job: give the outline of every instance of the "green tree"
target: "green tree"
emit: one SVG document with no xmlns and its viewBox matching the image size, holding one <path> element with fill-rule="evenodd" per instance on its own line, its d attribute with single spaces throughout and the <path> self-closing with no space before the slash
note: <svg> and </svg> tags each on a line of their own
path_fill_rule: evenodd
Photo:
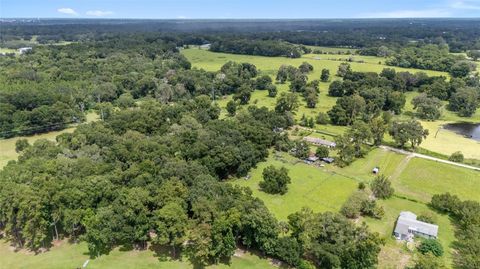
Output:
<svg viewBox="0 0 480 269">
<path fill-rule="evenodd" d="M 475 70 L 476 69 L 476 65 L 467 61 L 459 61 L 452 66 L 450 70 L 450 73 L 452 77 L 466 77 L 470 72 Z"/>
<path fill-rule="evenodd" d="M 271 97 L 276 97 L 277 93 L 277 87 L 275 85 L 271 84 L 267 86 L 268 96 Z"/>
<path fill-rule="evenodd" d="M 275 111 L 278 112 L 282 113 L 287 112 L 294 112 L 299 106 L 299 102 L 297 94 L 293 93 L 288 93 L 282 92 L 278 99 L 275 107 Z"/>
<path fill-rule="evenodd" d="M 441 113 L 440 109 L 442 105 L 441 101 L 435 97 L 428 97 L 424 94 L 421 94 L 412 99 L 413 108 L 417 110 L 417 114 L 420 118 L 430 120 L 435 120 L 439 118 L 440 118 Z"/>
<path fill-rule="evenodd" d="M 328 82 L 330 78 L 330 73 L 329 69 L 324 68 L 323 70 L 322 68 L 320 80 L 323 82 Z"/>
<path fill-rule="evenodd" d="M 287 193 L 288 189 L 288 184 L 292 181 L 288 175 L 288 170 L 284 167 L 278 168 L 278 169 L 273 166 L 269 166 L 264 169 L 262 174 L 264 179 L 259 184 L 262 190 L 268 193 L 273 194 L 283 194 Z"/>
<path fill-rule="evenodd" d="M 350 64 L 346 63 L 341 63 L 338 68 L 337 72 L 337 76 L 342 77 L 343 77 L 352 72 Z"/>
<path fill-rule="evenodd" d="M 236 102 L 232 100 L 231 100 L 227 103 L 226 107 L 227 113 L 228 111 L 229 116 L 235 116 L 237 107 Z"/>
<path fill-rule="evenodd" d="M 307 62 L 303 62 L 298 68 L 302 73 L 307 74 L 313 71 L 314 69 L 314 67 L 310 64 Z"/>
<path fill-rule="evenodd" d="M 238 90 L 238 92 L 234 94 L 233 99 L 234 101 L 239 100 L 239 103 L 242 105 L 247 105 L 251 97 L 251 92 L 252 92 L 250 87 L 246 85 L 242 85 Z"/>
<path fill-rule="evenodd" d="M 316 156 L 319 158 L 325 158 L 329 156 L 329 151 L 328 147 L 320 146 L 318 146 L 316 150 Z"/>
<path fill-rule="evenodd" d="M 398 146 L 404 147 L 407 142 L 410 142 L 412 148 L 414 148 L 419 145 L 420 145 L 424 138 L 428 136 L 429 131 L 423 128 L 419 121 L 413 120 L 407 121 L 394 121 L 389 131 L 389 133 L 394 139 Z"/>
<path fill-rule="evenodd" d="M 463 88 L 455 92 L 450 99 L 449 104 L 449 108 L 450 110 L 458 112 L 459 115 L 463 117 L 468 117 L 472 116 L 475 112 L 479 104 L 479 95 L 478 91 L 474 88 Z"/>
<path fill-rule="evenodd" d="M 18 139 L 15 143 L 15 150 L 18 154 L 19 153 L 23 151 L 30 146 L 30 145 L 27 139 Z"/>
<path fill-rule="evenodd" d="M 394 189 L 391 185 L 391 181 L 385 176 L 383 175 L 379 175 L 381 176 L 378 176 L 371 182 L 370 187 L 375 197 L 382 199 L 386 199 L 391 197 L 394 193 Z"/>
</svg>

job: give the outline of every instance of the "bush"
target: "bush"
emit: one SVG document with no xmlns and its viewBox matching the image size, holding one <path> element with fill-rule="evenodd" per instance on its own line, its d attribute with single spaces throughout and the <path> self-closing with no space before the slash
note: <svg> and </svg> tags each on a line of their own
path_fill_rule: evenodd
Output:
<svg viewBox="0 0 480 269">
<path fill-rule="evenodd" d="M 458 151 L 453 153 L 452 154 L 449 158 L 449 161 L 457 162 L 460 163 L 464 161 L 464 154 L 463 156 L 462 152 Z"/>
<path fill-rule="evenodd" d="M 273 166 L 267 166 L 263 171 L 263 181 L 259 184 L 262 191 L 272 194 L 285 194 L 289 190 L 287 185 L 292 181 L 288 175 L 288 171 L 284 166 L 278 169 Z"/>
<path fill-rule="evenodd" d="M 420 245 L 418 246 L 418 250 L 423 254 L 431 253 L 437 257 L 441 257 L 442 256 L 444 251 L 442 245 L 435 239 L 424 239 L 426 240 L 422 241 Z"/>
<path fill-rule="evenodd" d="M 391 187 L 391 183 L 387 178 L 386 176 L 382 175 L 380 175 L 375 178 L 372 182 L 370 187 L 375 197 L 382 199 L 386 199 L 391 197 L 393 195 L 394 191 L 393 187 Z"/>
<path fill-rule="evenodd" d="M 433 213 L 428 211 L 423 211 L 417 218 L 417 220 L 432 224 L 436 224 L 437 222 L 437 218 Z"/>
<path fill-rule="evenodd" d="M 269 97 L 276 97 L 277 93 L 277 87 L 275 85 L 271 84 L 267 86 L 268 94 Z"/>
<path fill-rule="evenodd" d="M 235 116 L 236 112 L 237 106 L 236 102 L 232 100 L 231 100 L 227 103 L 226 107 L 227 113 L 228 111 L 229 116 Z"/>
<path fill-rule="evenodd" d="M 323 146 L 319 146 L 318 148 L 317 146 L 316 152 L 316 156 L 319 158 L 325 158 L 329 156 L 329 150 L 328 148 Z"/>
<path fill-rule="evenodd" d="M 329 118 L 327 114 L 323 112 L 319 112 L 316 119 L 316 123 L 319 124 L 328 124 L 329 122 Z"/>
</svg>

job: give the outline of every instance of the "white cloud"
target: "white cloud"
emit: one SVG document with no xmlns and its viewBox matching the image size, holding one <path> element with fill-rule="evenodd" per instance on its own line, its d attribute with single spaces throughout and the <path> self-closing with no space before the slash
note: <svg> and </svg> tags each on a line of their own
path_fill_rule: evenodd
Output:
<svg viewBox="0 0 480 269">
<path fill-rule="evenodd" d="M 426 10 L 400 10 L 385 12 L 381 12 L 362 14 L 358 17 L 369 18 L 425 18 L 446 17 L 450 17 L 451 13 L 447 10 L 443 9 L 428 9 Z"/>
<path fill-rule="evenodd" d="M 187 17 L 185 16 L 177 16 L 177 19 L 187 19 Z"/>
<path fill-rule="evenodd" d="M 457 1 L 453 1 L 450 6 L 451 8 L 455 9 L 474 10 L 480 10 L 480 1 L 476 0 L 459 0 Z"/>
<path fill-rule="evenodd" d="M 71 8 L 60 8 L 56 10 L 58 11 L 57 12 L 69 15 L 78 15 L 76 11 Z"/>
<path fill-rule="evenodd" d="M 114 14 L 112 11 L 108 11 L 94 10 L 90 10 L 86 12 L 86 15 L 90 16 L 94 16 L 98 17 L 107 16 Z"/>
</svg>

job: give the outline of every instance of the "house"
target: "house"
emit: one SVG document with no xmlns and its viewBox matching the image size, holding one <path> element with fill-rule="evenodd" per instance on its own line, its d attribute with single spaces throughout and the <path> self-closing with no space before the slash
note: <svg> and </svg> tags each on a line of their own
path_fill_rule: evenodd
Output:
<svg viewBox="0 0 480 269">
<path fill-rule="evenodd" d="M 394 236 L 399 240 L 404 240 L 408 241 L 412 240 L 414 236 L 420 236 L 426 238 L 437 238 L 438 232 L 438 226 L 436 225 L 420 221 L 417 220 L 417 216 L 413 213 L 408 211 L 404 211 L 400 213 L 400 214 L 397 220 L 396 226 L 394 232 Z"/>
<path fill-rule="evenodd" d="M 19 54 L 23 54 L 27 52 L 32 50 L 32 47 L 23 47 L 18 49 Z"/>
<path fill-rule="evenodd" d="M 327 163 L 329 163 L 329 164 L 334 162 L 334 159 L 330 157 L 325 157 L 327 158 L 322 158 L 321 160 Z"/>
<path fill-rule="evenodd" d="M 200 49 L 209 50 L 211 48 L 211 44 L 204 44 L 199 46 Z"/>
<path fill-rule="evenodd" d="M 315 145 L 316 146 L 325 146 L 329 148 L 332 148 L 336 146 L 336 144 L 337 143 L 326 140 L 318 138 L 312 137 L 304 137 L 303 140 L 310 143 Z"/>
</svg>

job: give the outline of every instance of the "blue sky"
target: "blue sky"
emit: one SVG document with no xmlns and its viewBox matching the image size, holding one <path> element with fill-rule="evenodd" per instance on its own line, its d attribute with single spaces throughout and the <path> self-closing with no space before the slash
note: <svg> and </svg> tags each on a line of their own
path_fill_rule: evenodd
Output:
<svg viewBox="0 0 480 269">
<path fill-rule="evenodd" d="M 7 18 L 18 17 L 37 18 L 129 18 L 184 19 L 213 18 L 379 18 L 426 17 L 480 17 L 480 0 L 342 0 L 191 0 L 0 0 L 0 18 Z"/>
</svg>

